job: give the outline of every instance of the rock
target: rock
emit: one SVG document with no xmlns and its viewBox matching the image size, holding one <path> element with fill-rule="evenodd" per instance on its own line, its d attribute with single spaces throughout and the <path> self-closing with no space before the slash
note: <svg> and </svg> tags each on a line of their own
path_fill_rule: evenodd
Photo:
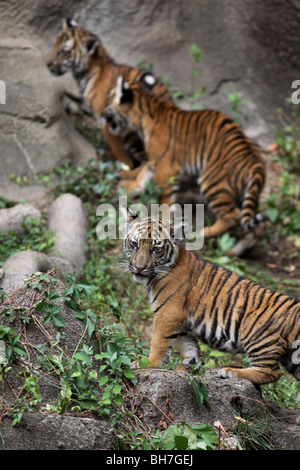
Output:
<svg viewBox="0 0 300 470">
<path fill-rule="evenodd" d="M 70 76 L 66 76 L 60 81 L 51 76 L 45 65 L 45 57 L 39 41 L 35 41 L 34 36 L 24 38 L 22 34 L 18 38 L 6 37 L 0 37 L 0 61 L 1 79 L 6 83 L 6 104 L 0 104 L 0 136 L 1 160 L 0 193 L 3 197 L 20 200 L 28 199 L 39 202 L 42 193 L 45 199 L 49 192 L 38 183 L 38 176 L 50 173 L 55 165 L 61 165 L 67 163 L 74 165 L 85 163 L 90 159 L 96 157 L 95 148 L 75 130 L 64 110 L 63 98 L 65 87 L 70 91 L 74 85 Z M 29 183 L 26 188 L 22 190 L 15 185 L 13 193 L 8 195 L 7 188 L 10 175 L 26 177 Z M 36 186 L 40 186 L 40 192 L 36 193 Z"/>
<path fill-rule="evenodd" d="M 190 383 L 187 374 L 172 371 L 151 369 L 137 371 L 138 383 L 134 390 L 134 397 L 137 404 L 136 411 L 143 421 L 145 425 L 150 427 L 153 431 L 157 429 L 163 430 L 173 424 L 187 423 L 192 426 L 203 423 L 215 426 L 216 422 L 221 424 L 224 429 L 228 430 L 228 435 L 233 436 L 233 427 L 241 419 L 255 420 L 267 429 L 273 447 L 279 449 L 300 450 L 300 428 L 297 424 L 297 416 L 300 412 L 282 410 L 272 402 L 263 400 L 260 391 L 249 381 L 242 379 L 219 379 L 217 369 L 208 370 L 204 377 L 197 378 L 208 391 L 209 410 L 205 405 L 199 406 L 193 387 Z"/>
<path fill-rule="evenodd" d="M 5 419 L 3 424 L 0 428 L 3 438 L 5 450 L 114 450 L 118 449 L 118 441 L 116 435 L 112 426 L 105 422 L 96 419 L 54 415 L 38 413 L 30 413 L 23 418 L 22 425 L 15 427 L 11 427 L 11 420 Z"/>
<path fill-rule="evenodd" d="M 217 419 L 225 426 L 232 426 L 235 422 L 235 415 L 243 415 L 250 414 L 254 410 L 261 416 L 268 412 L 267 406 L 263 401 L 259 392 L 249 381 L 242 379 L 219 379 L 216 370 L 208 370 L 204 378 L 200 377 L 200 381 L 209 391 L 208 395 L 209 409 L 204 406 L 199 407 L 193 387 L 189 382 L 187 374 L 169 371 L 149 370 L 138 372 L 139 382 L 134 392 L 144 397 L 138 408 L 142 411 L 145 422 L 155 430 L 163 419 L 168 421 L 167 417 L 170 412 L 174 423 L 179 424 L 186 422 L 192 426 L 202 422 L 212 425 Z"/>
<path fill-rule="evenodd" d="M 87 215 L 82 202 L 79 198 L 72 194 L 68 194 L 66 193 L 55 199 L 49 209 L 48 214 L 48 224 L 49 230 L 53 232 L 55 237 L 54 250 L 49 255 L 60 256 L 68 260 L 74 267 L 73 271 L 79 272 L 86 258 L 85 255 L 86 240 L 87 220 Z"/>
<path fill-rule="evenodd" d="M 83 204 L 79 198 L 72 194 L 65 194 L 55 199 L 51 205 L 48 212 L 48 229 L 53 232 L 54 242 L 54 247 L 48 254 L 27 250 L 15 253 L 6 259 L 1 268 L 0 287 L 7 291 L 22 284 L 24 280 L 36 272 L 46 272 L 56 267 L 73 274 L 77 273 L 79 276 L 83 264 L 85 260 L 85 253 L 87 222 L 86 215 Z"/>
<path fill-rule="evenodd" d="M 0 399 L 2 414 L 0 429 L 1 440 L 0 447 L 7 450 L 106 450 L 119 448 L 115 431 L 111 425 L 98 419 L 64 415 L 58 415 L 46 406 L 57 403 L 61 395 L 62 384 L 56 374 L 40 366 L 43 355 L 52 353 L 54 358 L 63 353 L 71 358 L 82 341 L 91 347 L 95 345 L 87 334 L 84 323 L 75 316 L 76 312 L 72 309 L 64 299 L 58 299 L 52 302 L 62 307 L 59 314 L 65 323 L 66 327 L 57 327 L 52 319 L 46 323 L 41 323 L 41 313 L 35 311 L 35 304 L 45 298 L 44 294 L 50 286 L 58 296 L 63 297 L 65 288 L 64 283 L 59 279 L 54 277 L 53 274 L 40 285 L 40 289 L 34 289 L 33 285 L 39 282 L 39 275 L 30 281 L 30 286 L 23 285 L 8 296 L 0 307 L 0 313 L 9 309 L 13 310 L 8 318 L 0 315 L 0 325 L 5 325 L 18 331 L 21 323 L 23 323 L 21 330 L 21 342 L 25 341 L 28 357 L 20 362 L 12 364 L 7 372 L 1 376 L 1 386 Z M 12 427 L 12 419 L 6 415 L 7 405 L 15 403 L 16 397 L 25 394 L 22 376 L 19 372 L 28 366 L 38 382 L 41 398 L 41 411 L 38 405 L 32 409 L 30 413 L 23 412 L 21 423 Z M 36 317 L 25 324 L 21 321 L 22 311 L 31 312 Z M 41 344 L 45 346 L 44 353 L 39 353 Z M 60 335 L 59 341 L 54 341 L 59 331 Z"/>
<path fill-rule="evenodd" d="M 29 204 L 18 204 L 18 205 L 5 209 L 0 209 L 0 232 L 4 232 L 15 231 L 18 233 L 22 233 L 23 229 L 22 225 L 25 217 L 35 219 L 41 219 L 41 212 L 33 206 Z"/>
<path fill-rule="evenodd" d="M 3 264 L 1 270 L 0 287 L 7 292 L 23 284 L 25 280 L 35 273 L 38 272 L 46 272 L 56 267 L 73 274 L 75 273 L 72 261 L 60 256 L 50 256 L 46 254 L 31 250 L 25 250 L 12 254 Z"/>
<path fill-rule="evenodd" d="M 197 103 L 205 107 L 218 109 L 236 118 L 236 113 L 231 109 L 227 94 L 241 93 L 245 104 L 238 108 L 246 118 L 238 117 L 248 135 L 264 145 L 274 141 L 274 125 L 279 125 L 276 113 L 277 108 L 286 108 L 286 100 L 294 92 L 291 88 L 292 82 L 298 77 L 299 35 L 298 23 L 300 11 L 299 2 L 284 2 L 269 0 L 262 2 L 258 0 L 230 0 L 225 3 L 218 0 L 207 2 L 196 0 L 185 2 L 178 0 L 171 2 L 145 2 L 138 0 L 131 1 L 130 8 L 122 1 L 116 2 L 91 0 L 75 8 L 77 21 L 99 35 L 110 55 L 120 62 L 136 65 L 143 57 L 146 64 L 152 64 L 156 75 L 169 78 L 172 89 L 186 91 L 193 79 L 195 91 L 201 87 L 208 89 L 206 94 L 199 93 Z M 203 52 L 203 58 L 199 65 L 201 73 L 192 79 L 194 61 L 188 49 L 193 44 L 197 44 Z M 184 99 L 183 107 L 191 107 L 191 102 Z"/>
<path fill-rule="evenodd" d="M 212 0 L 208 3 L 199 0 L 164 2 L 143 2 L 139 0 L 132 0 L 129 7 L 123 2 L 98 1 L 78 2 L 65 1 L 63 5 L 52 0 L 48 2 L 23 0 L 21 9 L 19 0 L 0 3 L 1 50 L 0 59 L 1 80 L 6 84 L 6 104 L 0 104 L 0 148 L 2 148 L 0 184 L 11 174 L 29 177 L 30 184 L 36 184 L 36 176 L 50 171 L 55 164 L 76 163 L 79 158 L 87 161 L 96 151 L 77 134 L 70 134 L 70 124 L 64 112 L 63 96 L 64 90 L 78 94 L 77 87 L 71 74 L 53 78 L 45 66 L 45 55 L 52 47 L 57 34 L 61 29 L 63 16 L 72 16 L 86 28 L 99 35 L 109 54 L 117 61 L 134 65 L 143 58 L 147 64 L 152 64 L 155 73 L 170 80 L 172 90 L 186 91 L 191 82 L 191 76 L 195 64 L 187 48 L 195 43 L 203 50 L 203 58 L 200 63 L 201 74 L 193 78 L 195 90 L 206 86 L 207 93 L 198 97 L 197 103 L 205 107 L 220 109 L 236 118 L 236 114 L 228 100 L 228 95 L 241 93 L 245 104 L 237 109 L 248 119 L 238 116 L 248 135 L 264 145 L 274 142 L 274 126 L 279 124 L 275 110 L 280 107 L 286 108 L 286 100 L 292 93 L 291 85 L 298 75 L 298 20 L 300 9 L 299 2 L 277 2 L 274 9 L 274 0 L 240 0 L 223 2 Z M 191 107 L 191 102 L 187 99 L 178 103 L 184 107 Z"/>
<path fill-rule="evenodd" d="M 0 182 L 0 197 L 4 198 L 11 201 L 18 202 L 26 202 L 33 205 L 40 210 L 44 210 L 48 209 L 49 205 L 53 201 L 54 197 L 50 189 L 39 183 L 20 185 L 15 182 L 1 179 Z"/>
</svg>

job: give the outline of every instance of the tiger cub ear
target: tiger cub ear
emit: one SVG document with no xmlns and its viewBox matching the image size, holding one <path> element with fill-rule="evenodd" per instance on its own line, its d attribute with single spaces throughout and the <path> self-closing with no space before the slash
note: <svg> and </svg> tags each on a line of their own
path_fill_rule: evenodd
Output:
<svg viewBox="0 0 300 470">
<path fill-rule="evenodd" d="M 94 54 L 96 51 L 100 43 L 100 39 L 95 35 L 91 34 L 92 35 L 87 36 L 82 39 L 82 42 L 84 50 L 85 53 L 90 56 Z"/>
<path fill-rule="evenodd" d="M 75 20 L 74 20 L 70 18 L 64 18 L 63 21 L 63 29 L 66 31 L 70 30 L 68 29 L 76 28 L 78 26 Z"/>
<path fill-rule="evenodd" d="M 122 76 L 117 77 L 117 82 L 115 90 L 115 101 L 117 105 L 122 104 L 131 104 L 133 101 L 133 93 L 129 86 L 128 82 L 126 82 Z"/>
<path fill-rule="evenodd" d="M 122 205 L 120 208 L 122 215 L 129 225 L 132 221 L 133 221 L 139 218 L 140 216 L 130 208 L 127 207 Z"/>
<path fill-rule="evenodd" d="M 190 227 L 190 223 L 184 220 L 174 222 L 175 223 L 170 226 L 170 234 L 172 241 L 176 244 L 178 244 L 182 242 L 185 237 L 186 233 L 189 231 Z"/>
<path fill-rule="evenodd" d="M 139 215 L 131 209 L 129 208 L 127 208 L 127 218 L 129 222 L 131 222 L 136 219 L 139 218 Z"/>
<path fill-rule="evenodd" d="M 147 72 L 141 77 L 140 81 L 144 86 L 150 90 L 153 88 L 156 82 L 156 80 L 154 76 L 149 72 Z"/>
</svg>

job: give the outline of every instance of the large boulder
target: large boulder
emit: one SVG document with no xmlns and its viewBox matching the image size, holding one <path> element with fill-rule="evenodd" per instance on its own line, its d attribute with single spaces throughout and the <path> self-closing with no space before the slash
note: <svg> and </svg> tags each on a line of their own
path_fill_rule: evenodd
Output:
<svg viewBox="0 0 300 470">
<path fill-rule="evenodd" d="M 0 450 L 110 450 L 119 448 L 115 431 L 111 425 L 93 416 L 84 417 L 75 413 L 68 415 L 58 414 L 53 409 L 53 405 L 61 400 L 64 389 L 64 382 L 63 375 L 55 374 L 55 367 L 51 367 L 44 359 L 47 354 L 53 358 L 65 357 L 71 359 L 83 342 L 89 347 L 93 347 L 97 350 L 93 341 L 87 333 L 85 323 L 76 317 L 76 312 L 64 298 L 66 286 L 63 281 L 58 279 L 53 269 L 43 280 L 37 275 L 13 291 L 0 306 L 0 327 L 14 329 L 16 333 L 20 333 L 21 344 L 26 348 L 27 356 L 15 361 L 9 365 L 5 371 L 1 368 L 1 384 L 0 401 L 2 413 L 0 426 L 1 440 Z M 43 315 L 36 309 L 36 305 L 49 298 L 50 293 L 55 294 L 57 298 L 52 300 L 52 305 L 60 306 L 60 321 L 57 325 L 53 319 L 43 322 Z M 13 417 L 8 413 L 9 409 L 18 410 L 22 415 L 22 419 L 19 424 L 13 425 Z M 37 386 L 40 399 L 35 404 L 33 394 L 32 401 L 26 396 Z M 24 386 L 24 379 L 30 370 L 28 383 L 32 380 L 31 387 Z M 22 312 L 26 312 L 28 322 L 24 321 Z M 1 340 L 0 347 L 4 343 L 9 350 L 9 343 Z M 26 412 L 26 402 L 30 408 L 30 412 Z M 0 356 L 0 366 L 4 360 Z"/>
<path fill-rule="evenodd" d="M 86 212 L 82 201 L 76 195 L 65 193 L 55 199 L 49 208 L 48 215 L 48 228 L 53 235 L 54 239 L 53 247 L 48 254 L 31 250 L 25 250 L 14 253 L 5 260 L 0 270 L 0 286 L 4 291 L 8 291 L 22 284 L 24 280 L 36 272 L 45 272 L 58 267 L 70 273 L 80 276 L 82 267 L 85 261 L 86 236 L 87 224 Z M 22 222 L 25 216 L 29 214 L 40 214 L 32 205 L 18 205 L 8 209 L 0 210 L 0 231 L 13 230 L 17 231 L 22 229 Z"/>
<path fill-rule="evenodd" d="M 56 35 L 61 28 L 61 17 L 66 16 L 74 16 L 79 23 L 99 35 L 108 51 L 117 61 L 135 65 L 143 58 L 147 64 L 152 64 L 156 74 L 169 79 L 173 89 L 186 91 L 192 80 L 193 60 L 187 48 L 195 43 L 203 50 L 203 58 L 200 64 L 201 74 L 194 79 L 194 89 L 203 86 L 207 88 L 207 94 L 200 97 L 200 101 L 204 106 L 216 108 L 236 116 L 231 110 L 228 101 L 228 93 L 242 93 L 246 105 L 241 109 L 248 119 L 242 121 L 249 135 L 263 143 L 270 142 L 273 138 L 273 125 L 277 124 L 276 109 L 285 105 L 286 98 L 290 97 L 292 92 L 291 85 L 298 76 L 298 56 L 300 3 L 296 0 L 286 2 L 267 0 L 263 2 L 256 0 L 231 0 L 224 2 L 217 0 L 194 0 L 187 2 L 176 0 L 172 2 L 145 2 L 141 0 L 132 0 L 129 4 L 119 0 L 114 2 L 93 0 L 74 2 L 67 1 L 62 5 L 52 0 L 46 3 L 37 0 L 26 9 L 26 1 L 21 15 L 11 6 L 3 21 L 19 22 L 29 35 L 38 34 L 45 52 L 51 48 Z M 183 102 L 183 106 L 190 107 L 190 102 Z"/>
<path fill-rule="evenodd" d="M 220 435 L 220 443 L 224 442 L 228 448 L 235 449 L 237 445 L 239 424 L 244 423 L 245 437 L 248 431 L 247 443 L 251 449 L 251 429 L 255 428 L 261 432 L 261 437 L 252 432 L 252 448 L 259 448 L 259 443 L 272 446 L 273 449 L 292 450 L 300 450 L 300 440 L 299 411 L 283 410 L 272 402 L 263 399 L 260 390 L 247 380 L 241 379 L 220 379 L 217 368 L 206 371 L 205 376 L 194 376 L 192 382 L 188 374 L 165 370 L 142 370 L 137 372 L 139 380 L 134 392 L 135 412 L 142 418 L 144 425 L 149 427 L 153 432 L 157 429 L 164 430 L 171 425 L 181 425 L 185 423 L 191 426 L 196 426 L 200 423 L 210 424 Z M 199 381 L 201 385 L 200 394 L 203 386 L 208 393 L 201 407 L 195 392 L 195 385 Z"/>
</svg>

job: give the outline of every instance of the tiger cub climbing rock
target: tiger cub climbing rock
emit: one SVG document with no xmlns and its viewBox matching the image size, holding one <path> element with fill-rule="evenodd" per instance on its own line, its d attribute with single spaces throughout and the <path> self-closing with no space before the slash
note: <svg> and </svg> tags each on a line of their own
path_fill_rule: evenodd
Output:
<svg viewBox="0 0 300 470">
<path fill-rule="evenodd" d="M 188 111 L 179 108 L 171 101 L 166 102 L 151 92 L 156 85 L 156 78 L 150 73 L 129 81 L 121 73 L 117 80 L 117 84 L 110 97 L 107 112 L 114 115 L 114 119 L 124 128 L 129 121 L 142 133 L 149 162 L 134 171 L 134 178 L 121 183 L 127 191 L 141 192 L 148 179 L 154 179 L 157 185 L 163 188 L 160 202 L 170 204 L 176 202 L 176 196 L 180 191 L 181 180 L 189 178 L 192 186 L 196 184 L 203 197 L 216 219 L 212 226 L 204 227 L 203 237 L 218 236 L 231 228 L 240 224 L 244 232 L 243 239 L 236 245 L 234 254 L 239 255 L 256 244 L 260 232 L 258 227 L 261 217 L 258 213 L 259 199 L 265 180 L 265 170 L 264 163 L 258 149 L 251 140 L 247 138 L 240 126 L 222 113 L 214 110 Z"/>
</svg>

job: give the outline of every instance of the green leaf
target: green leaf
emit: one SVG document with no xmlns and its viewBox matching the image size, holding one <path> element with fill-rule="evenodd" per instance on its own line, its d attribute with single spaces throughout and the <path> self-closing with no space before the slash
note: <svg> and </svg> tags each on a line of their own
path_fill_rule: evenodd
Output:
<svg viewBox="0 0 300 470">
<path fill-rule="evenodd" d="M 95 323 L 88 318 L 87 317 L 86 324 L 87 328 L 87 332 L 90 338 L 92 335 L 92 334 L 95 330 Z"/>
<path fill-rule="evenodd" d="M 176 450 L 186 450 L 188 447 L 189 440 L 188 439 L 186 436 L 176 435 L 175 434 L 174 439 Z"/>
<path fill-rule="evenodd" d="M 17 345 L 16 344 L 13 348 L 14 352 L 19 355 L 22 356 L 27 356 L 26 350 L 21 346 Z"/>
<path fill-rule="evenodd" d="M 40 302 L 36 305 L 35 310 L 37 311 L 41 311 L 47 306 L 47 302 L 44 300 Z"/>
<path fill-rule="evenodd" d="M 97 400 L 89 399 L 86 399 L 82 400 L 74 400 L 75 402 L 79 404 L 81 408 L 89 410 L 89 409 L 94 410 L 99 408 L 99 404 Z"/>
<path fill-rule="evenodd" d="M 140 359 L 139 363 L 139 367 L 142 369 L 146 369 L 148 367 L 149 361 L 147 357 L 145 356 L 144 356 Z"/>
<path fill-rule="evenodd" d="M 198 436 L 204 439 L 205 441 L 208 445 L 217 444 L 218 440 L 218 437 L 214 428 L 209 425 L 205 424 L 198 424 L 200 425 L 193 426 L 193 429 L 197 435 Z"/>
<path fill-rule="evenodd" d="M 68 300 L 68 303 L 70 307 L 74 310 L 77 310 L 78 309 L 78 305 L 76 301 L 72 298 Z"/>
<path fill-rule="evenodd" d="M 53 319 L 54 324 L 59 327 L 66 327 L 65 321 L 64 320 L 61 316 L 57 315 L 56 315 L 52 317 Z"/>
<path fill-rule="evenodd" d="M 202 383 L 194 379 L 192 379 L 192 383 L 193 387 L 199 406 L 200 408 L 204 402 L 205 407 L 210 410 L 210 405 L 207 399 L 208 395 L 208 389 L 205 388 Z"/>
<path fill-rule="evenodd" d="M 109 342 L 108 344 L 107 342 L 107 352 L 110 357 L 111 357 L 111 360 L 114 360 L 116 359 L 118 354 L 120 351 L 120 350 L 119 346 L 115 343 L 113 343 Z M 112 358 L 113 356 L 115 358 L 113 359 Z"/>
<path fill-rule="evenodd" d="M 181 427 L 177 425 L 172 425 L 168 427 L 168 428 L 164 433 L 163 435 L 162 450 L 173 450 L 175 447 L 175 436 L 181 436 Z"/>
<path fill-rule="evenodd" d="M 224 233 L 219 239 L 218 242 L 220 249 L 224 252 L 231 249 L 234 245 L 235 241 L 234 237 L 231 237 L 228 233 Z"/>
<path fill-rule="evenodd" d="M 112 390 L 113 393 L 117 395 L 118 394 L 121 392 L 122 388 L 122 386 L 120 385 L 115 385 Z"/>
<path fill-rule="evenodd" d="M 108 382 L 109 378 L 108 376 L 101 376 L 100 379 L 99 384 L 100 382 L 100 386 L 102 386 L 106 384 Z"/>
<path fill-rule="evenodd" d="M 277 218 L 278 218 L 279 212 L 277 208 L 275 207 L 271 207 L 266 210 L 266 214 L 269 219 L 272 223 L 276 222 Z"/>
<path fill-rule="evenodd" d="M 125 369 L 124 372 L 124 376 L 129 379 L 136 379 L 136 377 L 134 373 L 130 370 L 129 369 Z"/>
<path fill-rule="evenodd" d="M 97 379 L 97 371 L 93 369 L 93 370 L 90 371 L 89 378 L 92 379 Z"/>
</svg>

